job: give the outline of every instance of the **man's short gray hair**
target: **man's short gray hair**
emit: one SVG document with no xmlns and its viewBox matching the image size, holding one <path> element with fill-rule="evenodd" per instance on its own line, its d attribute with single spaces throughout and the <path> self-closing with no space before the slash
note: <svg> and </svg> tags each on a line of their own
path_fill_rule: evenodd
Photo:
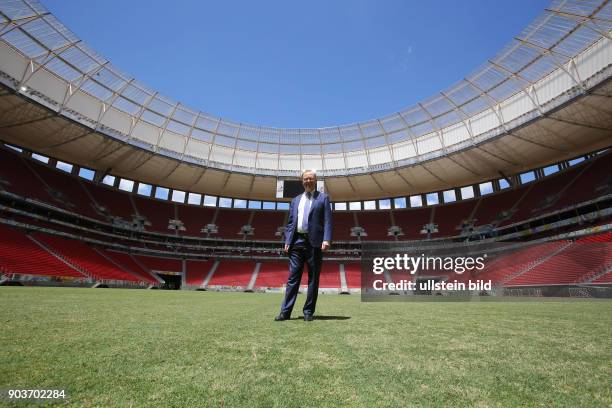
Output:
<svg viewBox="0 0 612 408">
<path fill-rule="evenodd" d="M 304 175 L 304 174 L 309 173 L 313 173 L 315 177 L 315 179 L 317 175 L 316 170 L 317 169 L 306 169 L 302 171 L 301 175 L 301 179 L 303 179 Z"/>
</svg>

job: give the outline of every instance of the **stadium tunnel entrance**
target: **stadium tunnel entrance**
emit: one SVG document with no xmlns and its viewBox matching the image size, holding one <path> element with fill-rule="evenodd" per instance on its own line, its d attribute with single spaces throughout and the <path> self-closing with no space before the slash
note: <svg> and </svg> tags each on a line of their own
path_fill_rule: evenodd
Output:
<svg viewBox="0 0 612 408">
<path fill-rule="evenodd" d="M 169 290 L 181 290 L 182 276 L 180 273 L 158 273 L 159 277 L 165 281 L 160 287 L 160 289 Z"/>
</svg>

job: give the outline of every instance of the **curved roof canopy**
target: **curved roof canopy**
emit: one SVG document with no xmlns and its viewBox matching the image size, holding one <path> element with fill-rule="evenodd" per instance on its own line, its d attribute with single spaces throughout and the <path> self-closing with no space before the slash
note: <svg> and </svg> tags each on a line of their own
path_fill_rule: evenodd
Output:
<svg viewBox="0 0 612 408">
<path fill-rule="evenodd" d="M 458 83 L 409 108 L 380 118 L 352 124 L 325 128 L 280 129 L 239 123 L 221 119 L 183 105 L 147 87 L 118 69 L 80 40 L 36 0 L 16 0 L 0 2 L 0 81 L 14 90 L 68 118 L 115 139 L 161 155 L 210 168 L 274 176 L 292 175 L 304 168 L 315 168 L 324 176 L 355 175 L 400 168 L 424 162 L 469 148 L 483 141 L 497 137 L 560 106 L 607 79 L 606 73 L 612 61 L 612 7 L 607 0 L 557 0 L 495 56 Z"/>
</svg>

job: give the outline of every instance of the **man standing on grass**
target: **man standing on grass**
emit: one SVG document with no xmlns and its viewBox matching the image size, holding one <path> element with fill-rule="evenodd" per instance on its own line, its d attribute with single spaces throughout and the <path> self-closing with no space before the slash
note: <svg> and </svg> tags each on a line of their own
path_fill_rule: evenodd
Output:
<svg viewBox="0 0 612 408">
<path fill-rule="evenodd" d="M 331 206 L 328 195 L 316 190 L 317 179 L 315 170 L 304 170 L 301 177 L 305 192 L 292 199 L 289 211 L 289 217 L 285 232 L 285 242 L 284 251 L 289 255 L 289 275 L 284 299 L 281 306 L 280 314 L 274 318 L 278 321 L 289 320 L 297 297 L 305 263 L 308 267 L 308 285 L 307 298 L 303 308 L 304 321 L 313 321 L 318 294 L 319 278 L 322 262 L 323 252 L 329 249 L 332 236 L 332 215 Z"/>
</svg>

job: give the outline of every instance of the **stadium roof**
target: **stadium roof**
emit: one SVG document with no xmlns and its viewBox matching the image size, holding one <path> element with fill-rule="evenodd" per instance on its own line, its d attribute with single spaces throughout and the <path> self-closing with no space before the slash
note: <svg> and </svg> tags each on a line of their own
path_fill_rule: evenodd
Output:
<svg viewBox="0 0 612 408">
<path fill-rule="evenodd" d="M 333 127 L 309 129 L 281 129 L 234 122 L 214 117 L 161 95 L 118 69 L 84 43 L 35 0 L 0 2 L 0 80 L 7 88 L 0 104 L 2 139 L 99 169 L 111 169 L 117 175 L 201 192 L 263 198 L 273 197 L 273 177 L 294 176 L 303 168 L 316 168 L 326 179 L 327 188 L 339 198 L 369 198 L 452 187 L 498 176 L 608 146 L 611 126 L 608 82 L 612 57 L 612 8 L 608 1 L 556 1 L 496 55 L 458 83 L 409 108 L 376 119 Z"/>
</svg>

